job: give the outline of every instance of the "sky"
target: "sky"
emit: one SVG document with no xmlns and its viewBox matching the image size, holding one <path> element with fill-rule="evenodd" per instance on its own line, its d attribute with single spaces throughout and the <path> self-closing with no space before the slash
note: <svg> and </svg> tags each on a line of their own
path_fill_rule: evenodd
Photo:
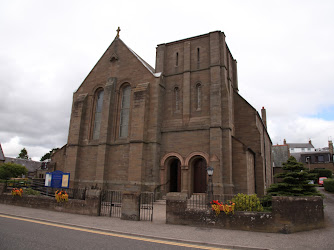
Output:
<svg viewBox="0 0 334 250">
<path fill-rule="evenodd" d="M 22 148 L 26 148 L 29 156 L 34 160 L 38 160 L 53 148 L 62 147 L 67 141 L 73 94 L 115 38 L 117 27 L 121 28 L 120 37 L 126 44 L 152 66 L 155 67 L 155 49 L 158 44 L 170 42 L 219 30 L 224 32 L 229 49 L 238 63 L 238 73 L 239 93 L 260 113 L 262 107 L 266 107 L 268 129 L 273 145 L 282 144 L 284 139 L 289 143 L 308 142 L 310 138 L 314 146 L 319 148 L 328 146 L 328 140 L 334 138 L 334 1 L 330 0 L 238 0 L 230 1 L 222 0 L 200 1 L 194 0 L 144 1 L 82 0 L 62 1 L 30 0 L 22 1 L 14 0 L 8 1 L 0 0 L 0 141 L 5 157 L 17 157 Z"/>
</svg>

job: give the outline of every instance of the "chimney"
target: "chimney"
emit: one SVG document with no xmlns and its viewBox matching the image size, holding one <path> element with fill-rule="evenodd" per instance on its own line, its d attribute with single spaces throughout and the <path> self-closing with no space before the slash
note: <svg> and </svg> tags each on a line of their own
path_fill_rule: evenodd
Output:
<svg viewBox="0 0 334 250">
<path fill-rule="evenodd" d="M 333 149 L 333 145 L 332 140 L 329 140 L 328 143 L 329 147 L 329 151 L 332 156 L 334 154 Z"/>
<path fill-rule="evenodd" d="M 284 145 L 286 145 L 286 139 L 284 139 L 283 144 Z"/>
<path fill-rule="evenodd" d="M 309 144 L 313 145 L 312 144 L 311 139 L 309 139 Z"/>
<path fill-rule="evenodd" d="M 266 111 L 264 107 L 262 107 L 261 112 L 262 120 L 266 128 L 267 128 L 266 113 Z"/>
</svg>

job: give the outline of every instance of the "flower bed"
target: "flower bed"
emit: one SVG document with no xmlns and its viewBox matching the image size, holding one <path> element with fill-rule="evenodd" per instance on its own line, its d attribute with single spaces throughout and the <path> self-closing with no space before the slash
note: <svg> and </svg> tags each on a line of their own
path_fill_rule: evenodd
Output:
<svg viewBox="0 0 334 250">
<path fill-rule="evenodd" d="M 58 191 L 58 189 L 55 193 L 55 198 L 59 204 L 59 202 L 67 202 L 68 200 L 68 193 L 67 195 L 66 191 Z"/>
<path fill-rule="evenodd" d="M 18 196 L 22 197 L 23 192 L 22 188 L 18 189 L 19 188 L 13 188 L 11 192 L 12 196 Z"/>
<path fill-rule="evenodd" d="M 226 214 L 230 214 L 230 213 L 234 214 L 235 204 L 230 201 L 224 204 L 223 203 L 218 201 L 219 200 L 212 200 L 214 201 L 210 202 L 212 209 L 213 210 L 216 212 L 216 216 L 218 216 L 222 210 Z"/>
</svg>

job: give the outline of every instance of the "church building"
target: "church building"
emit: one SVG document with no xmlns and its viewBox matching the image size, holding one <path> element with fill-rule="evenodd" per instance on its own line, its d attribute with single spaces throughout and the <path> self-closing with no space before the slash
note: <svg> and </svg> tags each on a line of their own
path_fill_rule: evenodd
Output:
<svg viewBox="0 0 334 250">
<path fill-rule="evenodd" d="M 190 196 L 194 193 L 206 193 L 208 184 L 207 166 L 214 167 L 212 179 L 214 194 L 235 194 L 239 193 L 264 195 L 266 190 L 272 182 L 272 162 L 271 155 L 272 143 L 266 128 L 266 115 L 264 107 L 261 116 L 238 92 L 237 64 L 226 43 L 224 33 L 219 31 L 158 45 L 156 49 L 156 64 L 154 69 L 119 38 L 119 28 L 117 35 L 100 59 L 74 94 L 67 143 L 51 157 L 55 169 L 70 173 L 70 187 L 97 187 L 113 190 L 144 191 L 159 192 L 162 196 L 169 192 L 183 192 Z"/>
</svg>

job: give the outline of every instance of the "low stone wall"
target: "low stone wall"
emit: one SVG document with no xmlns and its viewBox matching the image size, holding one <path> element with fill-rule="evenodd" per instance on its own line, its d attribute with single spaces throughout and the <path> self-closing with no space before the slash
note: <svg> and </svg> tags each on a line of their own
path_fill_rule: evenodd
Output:
<svg viewBox="0 0 334 250">
<path fill-rule="evenodd" d="M 86 190 L 86 199 L 84 200 L 69 199 L 68 202 L 59 202 L 58 204 L 55 198 L 43 196 L 37 196 L 29 195 L 27 196 L 23 195 L 22 197 L 4 193 L 0 195 L 0 203 L 19 206 L 34 208 L 44 209 L 62 212 L 73 213 L 77 214 L 98 216 L 100 211 L 100 190 Z"/>
<path fill-rule="evenodd" d="M 171 224 L 178 224 L 217 228 L 231 229 L 253 231 L 281 233 L 290 233 L 314 229 L 324 227 L 324 221 L 323 202 L 321 197 L 273 197 L 272 208 L 272 212 L 243 212 L 237 211 L 233 214 L 227 215 L 223 212 L 216 216 L 215 212 L 211 210 L 193 210 L 187 209 L 187 194 L 167 193 L 166 210 L 166 223 Z"/>
</svg>

